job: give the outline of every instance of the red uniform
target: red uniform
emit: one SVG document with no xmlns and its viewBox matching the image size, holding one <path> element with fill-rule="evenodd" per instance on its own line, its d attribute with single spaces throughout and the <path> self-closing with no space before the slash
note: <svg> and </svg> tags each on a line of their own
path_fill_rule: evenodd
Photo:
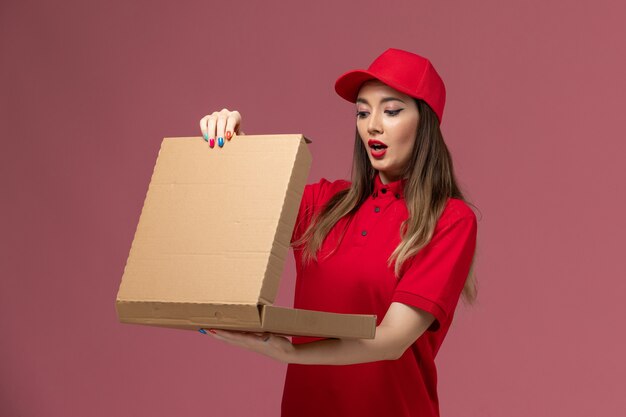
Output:
<svg viewBox="0 0 626 417">
<path fill-rule="evenodd" d="M 449 328 L 470 266 L 476 243 L 476 218 L 472 210 L 460 199 L 449 199 L 428 245 L 404 265 L 400 279 L 394 277 L 393 264 L 387 268 L 387 259 L 400 241 L 400 225 L 408 216 L 403 193 L 404 180 L 383 184 L 377 175 L 374 191 L 362 205 L 351 221 L 344 217 L 332 229 L 318 253 L 318 261 L 303 265 L 300 249 L 295 250 L 297 277 L 294 308 L 342 313 L 375 314 L 379 325 L 392 302 L 400 302 L 431 312 L 436 319 L 432 326 L 408 348 L 399 359 L 349 365 L 288 365 L 282 402 L 282 417 L 334 416 L 383 417 L 430 417 L 439 416 L 436 369 L 434 360 Z M 323 178 L 319 182 L 306 185 L 292 239 L 300 238 L 313 217 L 336 192 L 351 185 L 345 180 L 330 182 Z M 347 222 L 345 236 L 333 255 L 323 259 L 335 246 Z M 293 344 L 307 343 L 321 339 L 309 337 L 293 337 Z"/>
</svg>

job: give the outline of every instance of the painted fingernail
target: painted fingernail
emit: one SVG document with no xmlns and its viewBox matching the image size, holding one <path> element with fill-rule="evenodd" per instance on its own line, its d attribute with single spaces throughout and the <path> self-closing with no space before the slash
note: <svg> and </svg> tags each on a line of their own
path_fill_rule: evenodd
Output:
<svg viewBox="0 0 626 417">
<path fill-rule="evenodd" d="M 229 131 L 227 131 L 226 134 L 226 139 L 229 140 L 231 139 L 232 135 L 233 134 Z"/>
<path fill-rule="evenodd" d="M 216 139 L 213 138 L 209 139 L 209 144 L 210 148 L 214 148 L 215 144 L 215 140 Z"/>
<path fill-rule="evenodd" d="M 216 334 L 215 330 L 211 329 L 209 329 L 209 333 L 210 331 L 211 333 Z"/>
<path fill-rule="evenodd" d="M 218 137 L 218 145 L 219 147 L 223 147 L 224 143 L 224 138 L 222 137 Z"/>
<path fill-rule="evenodd" d="M 203 329 L 201 329 L 203 328 L 199 329 L 199 332 L 203 334 L 204 334 L 208 333 Z"/>
<path fill-rule="evenodd" d="M 203 136 L 204 136 L 204 140 L 207 141 L 208 141 L 208 134 L 205 133 Z"/>
</svg>

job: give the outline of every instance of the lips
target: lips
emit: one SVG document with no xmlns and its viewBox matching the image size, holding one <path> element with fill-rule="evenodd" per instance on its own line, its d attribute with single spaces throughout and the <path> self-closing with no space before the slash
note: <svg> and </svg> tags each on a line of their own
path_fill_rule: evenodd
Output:
<svg viewBox="0 0 626 417">
<path fill-rule="evenodd" d="M 386 149 L 388 147 L 384 143 L 378 140 L 370 139 L 368 141 L 368 146 L 373 149 L 376 150 Z"/>
</svg>

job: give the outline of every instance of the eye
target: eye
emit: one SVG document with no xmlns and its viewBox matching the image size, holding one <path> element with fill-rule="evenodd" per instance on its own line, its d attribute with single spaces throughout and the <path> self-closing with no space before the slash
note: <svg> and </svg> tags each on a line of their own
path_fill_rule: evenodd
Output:
<svg viewBox="0 0 626 417">
<path fill-rule="evenodd" d="M 369 112 L 361 111 L 357 111 L 356 114 L 357 118 L 364 118 L 367 114 Z"/>
<path fill-rule="evenodd" d="M 385 113 L 386 113 L 393 117 L 394 116 L 398 115 L 403 109 L 400 109 L 396 110 L 386 110 Z"/>
</svg>

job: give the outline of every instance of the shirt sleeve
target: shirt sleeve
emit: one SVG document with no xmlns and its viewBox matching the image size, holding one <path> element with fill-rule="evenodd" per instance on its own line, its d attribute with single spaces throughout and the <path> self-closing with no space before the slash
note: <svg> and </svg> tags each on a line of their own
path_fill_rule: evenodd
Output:
<svg viewBox="0 0 626 417">
<path fill-rule="evenodd" d="M 430 242 L 408 261 L 408 265 L 400 279 L 393 294 L 392 301 L 404 303 L 424 310 L 434 315 L 436 319 L 427 330 L 434 331 L 439 329 L 442 323 L 446 323 L 456 307 L 469 272 L 476 245 L 477 227 L 475 214 L 471 212 L 447 224 L 434 234 Z"/>
<path fill-rule="evenodd" d="M 311 184 L 307 184 L 304 189 L 297 216 L 291 239 L 292 243 L 300 238 L 306 229 L 306 225 L 310 222 L 310 216 L 307 215 L 308 208 L 311 207 L 312 193 Z"/>
<path fill-rule="evenodd" d="M 292 235 L 291 242 L 293 242 L 302 236 L 311 222 L 316 209 L 322 193 L 330 182 L 323 177 L 319 182 L 305 185 L 296 221 Z"/>
</svg>

